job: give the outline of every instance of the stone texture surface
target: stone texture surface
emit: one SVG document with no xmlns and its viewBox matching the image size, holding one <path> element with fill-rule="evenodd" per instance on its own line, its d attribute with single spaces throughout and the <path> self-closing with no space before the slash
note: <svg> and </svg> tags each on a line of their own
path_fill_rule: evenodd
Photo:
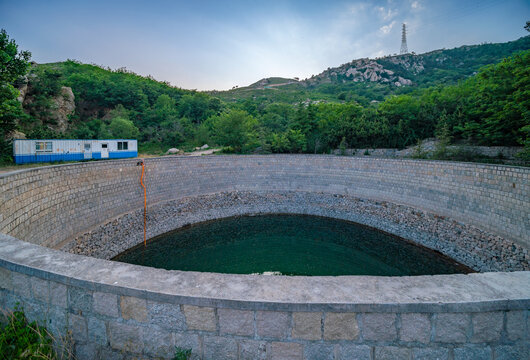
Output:
<svg viewBox="0 0 530 360">
<path fill-rule="evenodd" d="M 307 340 L 317 340 L 321 339 L 322 335 L 322 313 L 306 312 L 294 312 L 293 315 L 293 321 L 292 338 L 304 339 Z"/>
<path fill-rule="evenodd" d="M 212 308 L 201 307 L 184 305 L 183 309 L 185 316 L 188 329 L 200 330 L 213 332 L 216 331 L 216 322 L 214 309 Z"/>
<path fill-rule="evenodd" d="M 289 333 L 291 320 L 290 314 L 286 312 L 258 311 L 256 314 L 256 320 L 257 336 L 265 338 L 270 338 L 283 339 L 287 337 Z"/>
<path fill-rule="evenodd" d="M 301 344 L 297 343 L 275 342 L 270 343 L 270 360 L 300 360 L 303 355 L 303 347 Z"/>
<path fill-rule="evenodd" d="M 147 301 L 147 307 L 149 318 L 149 323 L 154 324 L 163 328 L 170 331 L 176 331 L 185 330 L 186 327 L 184 314 L 180 311 L 180 305 L 176 304 L 163 303 L 152 301 Z"/>
<path fill-rule="evenodd" d="M 357 322 L 355 313 L 326 313 L 324 323 L 324 340 L 353 340 L 358 338 L 359 334 L 359 330 Z"/>
<path fill-rule="evenodd" d="M 228 309 L 218 309 L 219 322 L 220 332 L 222 334 L 228 334 L 246 336 L 254 336 L 254 314 L 252 311 L 248 311 Z"/>
<path fill-rule="evenodd" d="M 523 311 L 510 311 L 506 313 L 506 325 L 507 337 L 512 341 L 528 338 L 527 319 L 526 320 L 527 314 Z"/>
<path fill-rule="evenodd" d="M 366 340 L 377 340 L 392 341 L 397 338 L 396 321 L 396 314 L 374 313 L 366 313 L 362 315 L 363 317 L 363 338 Z"/>
<path fill-rule="evenodd" d="M 144 346 L 142 338 L 140 335 L 140 328 L 133 325 L 126 324 L 115 322 L 109 322 L 109 338 L 110 346 L 114 349 L 121 351 L 136 353 L 141 353 Z"/>
<path fill-rule="evenodd" d="M 476 360 L 491 360 L 492 356 L 492 351 L 490 347 L 478 346 L 467 346 L 463 347 L 458 347 L 454 349 L 454 360 L 467 360 L 471 359 Z"/>
<path fill-rule="evenodd" d="M 469 314 L 454 313 L 442 314 L 437 314 L 435 320 L 435 341 L 447 343 L 462 343 L 466 342 L 469 331 L 470 323 L 470 318 Z"/>
<path fill-rule="evenodd" d="M 335 344 L 315 343 L 311 343 L 304 346 L 304 350 L 303 357 L 304 360 L 335 360 Z"/>
<path fill-rule="evenodd" d="M 471 339 L 471 342 L 479 343 L 494 342 L 500 339 L 503 328 L 503 324 L 504 312 L 484 312 L 486 313 L 473 314 L 472 317 L 473 335 Z"/>
<path fill-rule="evenodd" d="M 147 311 L 147 301 L 144 299 L 126 296 L 121 296 L 120 301 L 121 315 L 123 319 L 127 320 L 132 319 L 141 322 L 145 322 L 148 320 Z"/>
<path fill-rule="evenodd" d="M 420 313 L 406 313 L 401 315 L 401 320 L 400 339 L 403 341 L 412 342 L 429 343 L 431 336 L 431 329 L 430 314 Z"/>
<path fill-rule="evenodd" d="M 203 360 L 237 360 L 238 356 L 238 345 L 236 340 L 230 338 L 214 336 L 205 336 L 203 342 Z"/>
<path fill-rule="evenodd" d="M 414 348 L 412 351 L 414 360 L 448 360 L 450 355 L 449 348 Z"/>
<path fill-rule="evenodd" d="M 239 342 L 239 360 L 267 360 L 267 342 L 265 341 L 247 340 L 243 340 Z"/>
<path fill-rule="evenodd" d="M 115 294 L 106 293 L 98 292 L 93 293 L 93 308 L 95 312 L 99 314 L 104 315 L 111 317 L 119 317 L 118 300 L 118 296 Z"/>
<path fill-rule="evenodd" d="M 362 345 L 347 343 L 339 345 L 338 360 L 348 360 L 352 359 L 365 360 L 371 360 L 371 347 L 366 345 Z"/>
<path fill-rule="evenodd" d="M 376 347 L 374 352 L 375 356 L 375 359 L 380 360 L 409 360 L 411 356 L 411 349 L 407 348 L 403 348 L 395 346 L 384 346 L 380 347 Z"/>
</svg>

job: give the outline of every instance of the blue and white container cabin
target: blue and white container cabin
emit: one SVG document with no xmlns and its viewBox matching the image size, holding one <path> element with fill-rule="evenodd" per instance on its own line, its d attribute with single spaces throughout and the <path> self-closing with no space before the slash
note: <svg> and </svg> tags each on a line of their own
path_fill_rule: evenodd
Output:
<svg viewBox="0 0 530 360">
<path fill-rule="evenodd" d="M 137 140 L 129 139 L 87 140 L 37 139 L 26 140 L 16 139 L 13 143 L 13 152 L 15 163 L 20 164 L 41 162 L 72 161 L 126 158 L 130 158 L 137 157 Z"/>
</svg>

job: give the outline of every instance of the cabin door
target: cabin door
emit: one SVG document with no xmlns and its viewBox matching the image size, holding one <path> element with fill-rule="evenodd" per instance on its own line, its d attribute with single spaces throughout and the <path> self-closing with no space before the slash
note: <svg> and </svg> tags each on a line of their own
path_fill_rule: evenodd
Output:
<svg viewBox="0 0 530 360">
<path fill-rule="evenodd" d="M 109 156 L 108 148 L 108 144 L 106 143 L 102 143 L 101 146 L 101 158 L 108 158 Z"/>
<path fill-rule="evenodd" d="M 88 142 L 84 143 L 84 159 L 92 159 L 92 153 L 91 142 Z"/>
</svg>

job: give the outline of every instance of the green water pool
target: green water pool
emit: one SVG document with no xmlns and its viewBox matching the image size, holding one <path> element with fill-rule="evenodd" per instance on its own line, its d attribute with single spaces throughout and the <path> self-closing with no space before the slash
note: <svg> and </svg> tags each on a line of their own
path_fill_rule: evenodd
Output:
<svg viewBox="0 0 530 360">
<path fill-rule="evenodd" d="M 323 276 L 330 275 L 368 275 L 391 276 L 469 273 L 469 269 L 449 258 L 426 248 L 418 246 L 397 237 L 352 222 L 315 216 L 278 214 L 278 215 L 245 216 L 228 218 L 196 224 L 161 235 L 149 241 L 146 247 L 141 244 L 118 255 L 113 260 L 128 263 L 172 270 L 178 270 L 242 274 L 271 273 L 287 275 Z"/>
</svg>

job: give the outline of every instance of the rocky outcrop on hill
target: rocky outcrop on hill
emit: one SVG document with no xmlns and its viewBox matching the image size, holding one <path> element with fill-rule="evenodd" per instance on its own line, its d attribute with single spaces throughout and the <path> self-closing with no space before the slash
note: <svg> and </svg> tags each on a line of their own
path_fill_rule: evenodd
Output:
<svg viewBox="0 0 530 360">
<path fill-rule="evenodd" d="M 331 83 L 340 82 L 344 83 L 352 81 L 355 82 L 370 82 L 387 84 L 391 84 L 397 86 L 405 86 L 412 85 L 412 80 L 401 76 L 391 70 L 386 68 L 375 60 L 367 58 L 355 60 L 349 63 L 344 64 L 336 68 L 329 69 L 318 75 L 306 80 L 307 85 L 315 85 L 321 83 Z M 411 63 L 405 62 L 407 67 L 421 71 L 423 65 L 412 62 Z"/>
<path fill-rule="evenodd" d="M 71 88 L 62 86 L 59 94 L 52 99 L 53 104 L 50 110 L 50 116 L 54 124 L 49 125 L 53 130 L 61 132 L 65 132 L 68 127 L 68 117 L 75 113 L 75 97 L 73 93 Z"/>
</svg>

